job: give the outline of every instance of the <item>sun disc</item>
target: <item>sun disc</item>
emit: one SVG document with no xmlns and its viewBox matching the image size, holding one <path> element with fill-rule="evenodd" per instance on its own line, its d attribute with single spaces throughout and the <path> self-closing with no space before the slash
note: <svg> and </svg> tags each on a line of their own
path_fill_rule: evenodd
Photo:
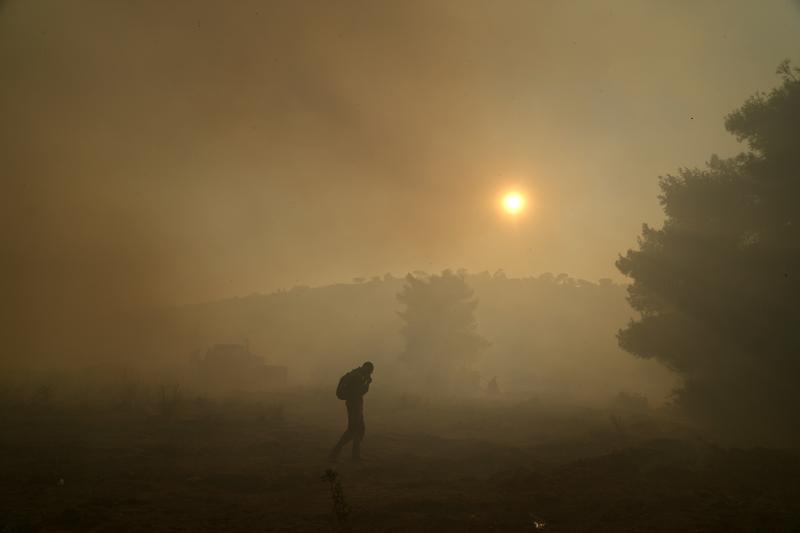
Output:
<svg viewBox="0 0 800 533">
<path fill-rule="evenodd" d="M 502 200 L 502 204 L 505 211 L 510 214 L 513 215 L 519 214 L 523 209 L 525 205 L 525 199 L 520 193 L 516 192 L 510 192 L 505 195 Z"/>
</svg>

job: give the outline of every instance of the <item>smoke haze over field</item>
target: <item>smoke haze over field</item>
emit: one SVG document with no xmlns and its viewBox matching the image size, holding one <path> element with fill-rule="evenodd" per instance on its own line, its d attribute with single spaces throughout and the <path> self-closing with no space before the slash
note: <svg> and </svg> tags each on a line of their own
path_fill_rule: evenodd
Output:
<svg viewBox="0 0 800 533">
<path fill-rule="evenodd" d="M 150 367 L 164 361 L 185 366 L 189 352 L 201 355 L 214 343 L 243 343 L 271 363 L 288 366 L 292 383 L 326 387 L 331 377 L 360 359 L 369 359 L 377 365 L 381 390 L 412 392 L 425 395 L 449 393 L 440 383 L 434 388 L 424 380 L 427 369 L 423 361 L 410 361 L 398 356 L 404 352 L 401 315 L 407 312 L 397 297 L 408 280 L 389 277 L 356 283 L 340 284 L 314 288 L 302 287 L 276 293 L 161 309 L 150 319 L 136 324 L 137 338 L 130 343 L 135 358 L 146 357 Z M 654 362 L 632 358 L 617 347 L 613 332 L 632 317 L 623 286 L 606 282 L 597 284 L 545 275 L 537 278 L 518 279 L 482 273 L 463 277 L 478 303 L 475 313 L 478 334 L 487 340 L 480 357 L 469 365 L 483 388 L 492 377 L 497 377 L 504 393 L 517 397 L 602 404 L 621 391 L 646 394 L 655 405 L 662 402 L 677 382 L 672 373 Z M 433 363 L 458 356 L 463 350 L 452 349 L 425 359 Z M 436 317 L 425 317 L 422 327 L 429 332 Z"/>
<path fill-rule="evenodd" d="M 338 532 L 635 531 L 723 531 L 733 533 L 800 531 L 800 110 L 800 0 L 0 0 L 0 513 L 0 531 L 331 531 Z"/>
<path fill-rule="evenodd" d="M 721 118 L 754 91 L 773 85 L 773 65 L 797 49 L 798 6 L 787 1 L 684 2 L 342 2 L 71 2 L 10 0 L 0 4 L 0 159 L 6 183 L 3 211 L 4 281 L 10 284 L 7 328 L 40 344 L 102 319 L 106 309 L 200 301 L 303 284 L 320 284 L 386 272 L 465 267 L 473 271 L 502 268 L 515 275 L 564 271 L 583 278 L 618 277 L 612 261 L 631 244 L 642 221 L 659 222 L 655 176 L 681 165 L 701 164 L 712 151 L 727 155 L 740 149 L 721 127 Z M 534 209 L 514 226 L 496 212 L 496 194 L 513 183 L 530 192 Z"/>
</svg>

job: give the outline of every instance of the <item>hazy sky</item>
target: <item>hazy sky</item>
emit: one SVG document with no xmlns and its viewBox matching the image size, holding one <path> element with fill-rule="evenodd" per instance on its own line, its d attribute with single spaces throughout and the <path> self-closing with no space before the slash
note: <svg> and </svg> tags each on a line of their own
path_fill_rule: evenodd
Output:
<svg viewBox="0 0 800 533">
<path fill-rule="evenodd" d="M 0 3 L 0 162 L 4 179 L 2 232 L 5 263 L 18 298 L 69 307 L 77 300 L 92 305 L 191 302 L 303 284 L 318 284 L 377 274 L 462 267 L 523 275 L 554 271 L 590 279 L 618 276 L 613 265 L 617 254 L 634 245 L 642 222 L 660 223 L 656 176 L 705 162 L 710 154 L 730 155 L 740 148 L 723 129 L 723 117 L 752 93 L 776 85 L 775 68 L 785 57 L 800 61 L 800 9 L 791 0 L 579 1 L 391 1 L 336 2 L 7 0 Z M 512 183 L 532 194 L 533 211 L 513 225 L 496 210 L 497 194 Z"/>
</svg>

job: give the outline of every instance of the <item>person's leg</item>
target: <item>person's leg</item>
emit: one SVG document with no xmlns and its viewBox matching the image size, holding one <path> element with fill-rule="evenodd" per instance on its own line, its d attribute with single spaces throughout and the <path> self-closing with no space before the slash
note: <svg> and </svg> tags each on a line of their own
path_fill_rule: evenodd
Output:
<svg viewBox="0 0 800 533">
<path fill-rule="evenodd" d="M 352 436 L 353 441 L 352 454 L 353 458 L 357 460 L 361 459 L 360 451 L 361 443 L 365 434 L 365 427 L 363 411 L 358 414 L 356 422 L 353 429 Z"/>
<path fill-rule="evenodd" d="M 330 454 L 330 458 L 333 460 L 337 459 L 343 447 L 349 442 L 353 439 L 353 435 L 349 428 L 342 434 L 339 440 L 334 447 Z"/>
<path fill-rule="evenodd" d="M 354 438 L 354 431 L 353 433 L 354 424 L 352 418 L 353 407 L 349 401 L 347 401 L 346 406 L 348 417 L 348 424 L 346 429 L 333 449 L 330 454 L 330 460 L 337 460 L 342 448 Z"/>
</svg>

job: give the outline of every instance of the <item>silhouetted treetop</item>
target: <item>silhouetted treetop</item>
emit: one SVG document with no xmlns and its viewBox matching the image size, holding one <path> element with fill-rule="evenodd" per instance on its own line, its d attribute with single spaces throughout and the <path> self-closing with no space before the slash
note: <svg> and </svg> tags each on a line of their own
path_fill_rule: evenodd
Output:
<svg viewBox="0 0 800 533">
<path fill-rule="evenodd" d="M 753 153 L 769 159 L 789 157 L 796 160 L 800 155 L 796 133 L 797 125 L 800 120 L 800 99 L 797 94 L 800 90 L 800 69 L 792 68 L 787 60 L 777 68 L 777 73 L 781 75 L 783 83 L 768 94 L 759 93 L 749 98 L 742 107 L 726 117 L 725 127 L 741 141 L 746 141 Z"/>
</svg>

